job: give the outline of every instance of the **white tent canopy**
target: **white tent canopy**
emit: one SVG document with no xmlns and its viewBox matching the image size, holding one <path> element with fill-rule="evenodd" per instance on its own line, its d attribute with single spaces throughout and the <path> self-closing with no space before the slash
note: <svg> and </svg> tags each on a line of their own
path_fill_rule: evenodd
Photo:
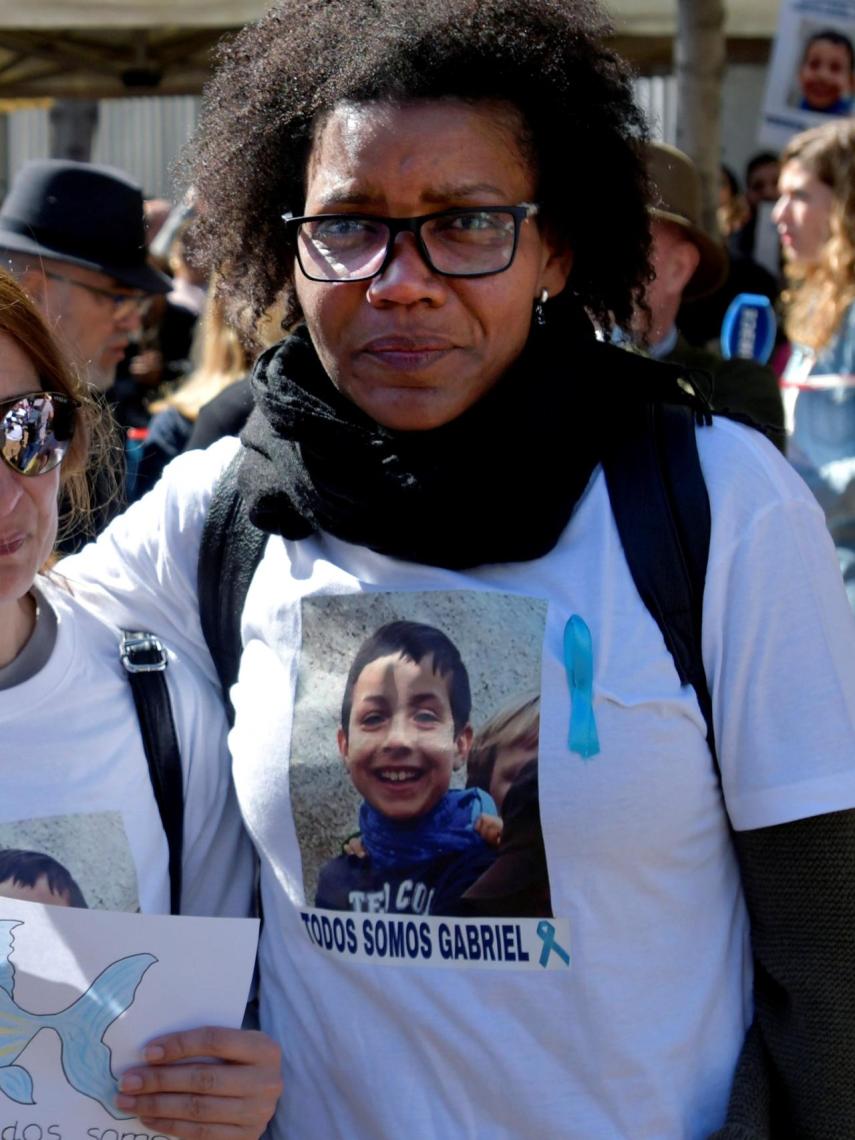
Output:
<svg viewBox="0 0 855 1140">
<path fill-rule="evenodd" d="M 0 0 L 0 99 L 83 96 L 94 98 L 135 94 L 174 94 L 199 92 L 209 72 L 211 48 L 220 35 L 260 16 L 269 7 L 269 0 L 29 0 Z M 670 41 L 675 32 L 676 0 L 604 0 L 613 17 L 621 49 L 641 63 L 658 51 L 658 63 L 670 55 Z M 780 0 L 727 0 L 727 35 L 733 40 L 769 40 L 775 32 Z"/>
<path fill-rule="evenodd" d="M 65 29 L 133 29 L 161 27 L 212 28 L 236 27 L 258 17 L 270 5 L 264 0 L 116 0 L 39 0 L 35 3 L 23 3 L 19 0 L 0 0 L 0 27 L 24 30 Z M 676 0 L 611 0 L 608 5 L 621 34 L 654 36 L 673 35 L 676 16 Z M 727 31 L 730 36 L 767 38 L 774 35 L 780 0 L 727 0 Z"/>
</svg>

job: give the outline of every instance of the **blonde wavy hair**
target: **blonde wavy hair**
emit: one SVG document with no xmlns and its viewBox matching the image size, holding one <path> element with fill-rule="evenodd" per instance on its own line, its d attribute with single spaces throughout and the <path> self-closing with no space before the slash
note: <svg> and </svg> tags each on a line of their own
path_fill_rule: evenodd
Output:
<svg viewBox="0 0 855 1140">
<path fill-rule="evenodd" d="M 42 390 L 63 394 L 76 402 L 74 433 L 60 469 L 60 486 L 64 494 L 65 511 L 60 521 L 60 534 L 70 529 L 88 514 L 90 507 L 90 491 L 86 473 L 93 449 L 100 454 L 107 447 L 99 411 L 88 395 L 84 383 L 67 362 L 36 307 L 15 279 L 7 272 L 0 268 L 0 332 L 11 338 L 32 363 L 39 377 Z"/>
<path fill-rule="evenodd" d="M 515 747 L 528 747 L 536 754 L 539 738 L 540 716 L 540 693 L 530 693 L 499 710 L 476 733 L 467 761 L 467 787 L 479 787 L 488 792 L 498 755 L 503 750 Z"/>
<path fill-rule="evenodd" d="M 827 123 L 794 136 L 782 153 L 781 164 L 794 161 L 832 190 L 833 198 L 829 222 L 829 233 L 815 262 L 808 264 L 794 262 L 786 268 L 790 286 L 783 296 L 787 311 L 786 327 L 789 339 L 819 352 L 828 345 L 840 326 L 846 311 L 855 299 L 855 119 L 846 119 Z"/>
<path fill-rule="evenodd" d="M 239 333 L 227 320 L 223 303 L 217 295 L 213 281 L 209 288 L 203 312 L 193 345 L 194 367 L 173 392 L 150 406 L 150 412 L 156 413 L 173 406 L 188 420 L 195 422 L 202 407 L 239 379 L 246 375 L 251 361 Z"/>
</svg>

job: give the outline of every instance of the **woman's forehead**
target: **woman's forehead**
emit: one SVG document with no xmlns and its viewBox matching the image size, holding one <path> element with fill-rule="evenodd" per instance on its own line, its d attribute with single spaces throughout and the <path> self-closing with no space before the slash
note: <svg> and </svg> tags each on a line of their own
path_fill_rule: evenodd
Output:
<svg viewBox="0 0 855 1140">
<path fill-rule="evenodd" d="M 519 142 L 523 129 L 521 115 L 510 105 L 489 101 L 469 103 L 455 99 L 392 104 L 385 102 L 338 105 L 318 128 L 307 166 L 307 185 L 311 198 L 356 205 L 399 188 L 406 193 L 418 192 L 426 201 L 494 195 L 495 199 L 532 192 L 533 175 Z"/>
</svg>

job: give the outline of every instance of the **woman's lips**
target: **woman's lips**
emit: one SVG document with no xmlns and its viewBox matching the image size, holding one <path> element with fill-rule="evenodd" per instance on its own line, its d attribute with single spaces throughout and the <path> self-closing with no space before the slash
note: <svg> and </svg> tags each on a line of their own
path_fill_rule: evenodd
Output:
<svg viewBox="0 0 855 1140">
<path fill-rule="evenodd" d="M 14 554 L 19 550 L 25 541 L 26 536 L 22 534 L 11 535 L 0 537 L 0 557 Z"/>
<path fill-rule="evenodd" d="M 431 338 L 413 338 L 389 337 L 370 341 L 361 349 L 361 353 L 382 365 L 398 371 L 411 371 L 431 366 L 452 351 L 454 346 L 448 342 Z"/>
</svg>

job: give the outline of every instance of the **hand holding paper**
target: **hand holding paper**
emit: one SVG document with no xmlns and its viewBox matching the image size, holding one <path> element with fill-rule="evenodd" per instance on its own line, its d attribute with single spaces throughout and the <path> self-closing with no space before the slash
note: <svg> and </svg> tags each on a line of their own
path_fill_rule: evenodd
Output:
<svg viewBox="0 0 855 1140">
<path fill-rule="evenodd" d="M 130 1068 L 120 1080 L 117 1107 L 137 1115 L 145 1126 L 189 1140 L 201 1135 L 200 1124 L 207 1140 L 258 1140 L 271 1117 L 282 1089 L 280 1070 L 280 1051 L 272 1040 L 258 1031 L 207 1027 L 167 1035 L 150 1041 L 143 1052 L 149 1066 Z M 212 1058 L 220 1063 L 185 1063 L 199 1057 Z"/>
</svg>

